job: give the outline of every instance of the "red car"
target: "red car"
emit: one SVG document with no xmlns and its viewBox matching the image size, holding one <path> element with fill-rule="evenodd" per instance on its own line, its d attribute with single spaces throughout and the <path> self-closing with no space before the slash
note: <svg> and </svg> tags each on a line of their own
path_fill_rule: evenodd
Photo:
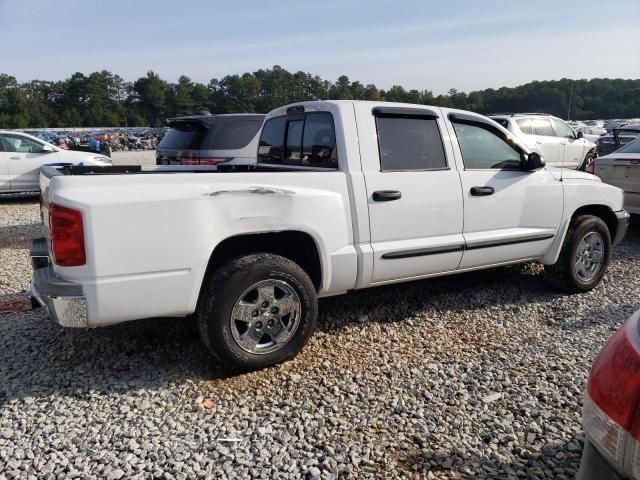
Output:
<svg viewBox="0 0 640 480">
<path fill-rule="evenodd" d="M 624 478 L 640 480 L 640 311 L 637 311 L 616 333 L 603 348 L 594 361 L 588 380 L 583 410 L 583 427 L 587 438 L 577 479 L 619 479 Z"/>
</svg>

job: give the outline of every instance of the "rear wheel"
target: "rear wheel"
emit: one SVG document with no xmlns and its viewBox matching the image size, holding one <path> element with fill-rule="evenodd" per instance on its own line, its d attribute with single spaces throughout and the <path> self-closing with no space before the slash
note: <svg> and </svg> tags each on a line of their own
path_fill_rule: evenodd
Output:
<svg viewBox="0 0 640 480">
<path fill-rule="evenodd" d="M 581 215 L 572 220 L 566 235 L 564 243 L 557 262 L 553 265 L 545 267 L 545 273 L 550 283 L 557 288 L 568 293 L 579 293 L 591 290 L 602 280 L 610 260 L 611 240 L 608 228 L 601 218 L 590 215 Z"/>
<path fill-rule="evenodd" d="M 314 286 L 306 273 L 295 263 L 281 256 L 263 253 L 250 255 L 233 260 L 216 270 L 207 281 L 203 288 L 197 314 L 198 324 L 203 341 L 220 362 L 233 369 L 242 371 L 260 369 L 291 359 L 304 347 L 314 329 L 317 315 L 317 300 Z"/>
</svg>

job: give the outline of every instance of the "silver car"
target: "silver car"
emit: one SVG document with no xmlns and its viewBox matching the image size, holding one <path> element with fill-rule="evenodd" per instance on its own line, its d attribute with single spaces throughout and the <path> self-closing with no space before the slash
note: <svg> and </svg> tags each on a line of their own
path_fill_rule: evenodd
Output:
<svg viewBox="0 0 640 480">
<path fill-rule="evenodd" d="M 170 119 L 168 123 L 170 128 L 156 149 L 156 165 L 217 165 L 222 163 L 236 165 L 248 165 L 256 163 L 260 128 L 266 116 L 257 114 L 219 114 L 211 115 L 187 116 Z"/>
</svg>

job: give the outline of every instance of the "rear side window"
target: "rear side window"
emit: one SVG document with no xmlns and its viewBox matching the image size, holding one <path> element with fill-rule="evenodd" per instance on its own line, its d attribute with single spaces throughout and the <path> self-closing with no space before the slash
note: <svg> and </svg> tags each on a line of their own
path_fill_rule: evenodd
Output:
<svg viewBox="0 0 640 480">
<path fill-rule="evenodd" d="M 532 122 L 533 132 L 535 135 L 550 136 L 554 136 L 554 132 L 551 125 L 550 121 L 547 119 L 533 119 Z"/>
<path fill-rule="evenodd" d="M 181 150 L 193 149 L 197 150 L 202 148 L 203 141 L 208 132 L 207 128 L 201 124 L 196 122 L 176 122 L 169 130 L 160 143 L 158 147 L 163 148 Z"/>
<path fill-rule="evenodd" d="M 447 168 L 447 164 L 439 128 L 435 119 L 427 118 L 383 117 L 377 116 L 376 120 L 380 157 L 381 171 L 404 170 L 426 170 Z"/>
<path fill-rule="evenodd" d="M 517 119 L 516 122 L 522 133 L 527 134 L 533 134 L 532 124 L 532 120 L 530 119 Z"/>
<path fill-rule="evenodd" d="M 311 112 L 309 113 L 278 117 L 267 120 L 262 130 L 258 151 L 258 163 L 338 169 L 337 149 L 334 122 L 331 114 L 324 112 Z"/>
<path fill-rule="evenodd" d="M 212 150 L 228 150 L 241 149 L 248 145 L 255 136 L 262 125 L 262 118 L 248 118 L 218 117 L 216 125 L 212 128 L 213 132 L 208 139 L 206 143 L 206 148 Z"/>
</svg>

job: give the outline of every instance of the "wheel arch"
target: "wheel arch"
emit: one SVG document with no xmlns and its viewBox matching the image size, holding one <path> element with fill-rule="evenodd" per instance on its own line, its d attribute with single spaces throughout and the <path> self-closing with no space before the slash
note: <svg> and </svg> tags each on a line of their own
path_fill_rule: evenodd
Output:
<svg viewBox="0 0 640 480">
<path fill-rule="evenodd" d="M 571 221 L 578 216 L 583 215 L 593 215 L 603 220 L 609 231 L 612 241 L 615 237 L 618 226 L 616 215 L 610 207 L 604 204 L 590 204 L 588 205 L 583 205 L 575 209 L 571 215 L 565 218 L 558 231 L 558 234 L 552 245 L 540 262 L 546 265 L 551 265 L 555 263 L 559 256 Z"/>
<path fill-rule="evenodd" d="M 275 232 L 260 232 L 234 235 L 226 238 L 217 244 L 210 255 L 204 275 L 199 287 L 198 300 L 205 281 L 216 269 L 228 261 L 245 255 L 259 253 L 269 253 L 279 255 L 288 259 L 299 265 L 307 274 L 318 292 L 322 286 L 324 272 L 322 262 L 321 250 L 317 242 L 309 233 L 299 230 L 284 230 Z"/>
</svg>

